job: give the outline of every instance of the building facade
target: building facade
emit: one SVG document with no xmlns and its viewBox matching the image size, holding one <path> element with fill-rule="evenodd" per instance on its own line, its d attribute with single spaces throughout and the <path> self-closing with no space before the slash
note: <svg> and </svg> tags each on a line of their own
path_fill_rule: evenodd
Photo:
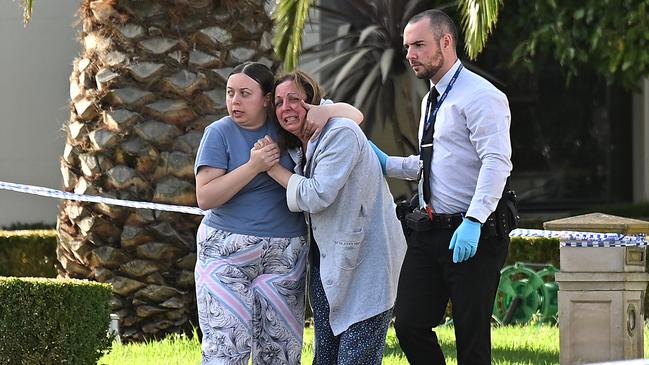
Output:
<svg viewBox="0 0 649 365">
<path fill-rule="evenodd" d="M 61 129 L 69 114 L 69 78 L 72 68 L 72 62 L 79 52 L 78 42 L 75 38 L 75 14 L 80 2 L 74 0 L 36 1 L 32 22 L 25 28 L 22 22 L 22 11 L 18 2 L 10 1 L 0 2 L 0 92 L 0 181 L 36 185 L 60 189 L 62 179 L 59 167 L 59 161 L 63 151 L 65 136 Z M 53 224 L 56 220 L 58 200 L 0 190 L 0 228 L 16 223 L 40 223 Z"/>
</svg>

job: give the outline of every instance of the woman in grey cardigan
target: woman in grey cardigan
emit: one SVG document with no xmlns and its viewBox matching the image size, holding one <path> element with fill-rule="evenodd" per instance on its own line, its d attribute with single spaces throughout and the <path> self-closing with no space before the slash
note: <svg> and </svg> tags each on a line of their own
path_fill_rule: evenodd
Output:
<svg viewBox="0 0 649 365">
<path fill-rule="evenodd" d="M 305 73 L 296 71 L 281 78 L 275 83 L 274 98 L 276 116 L 283 129 L 292 134 L 280 134 L 280 147 L 288 147 L 291 155 L 296 161 L 295 174 L 278 164 L 268 170 L 268 174 L 287 189 L 287 201 L 290 211 L 305 211 L 311 234 L 310 296 L 314 314 L 315 328 L 314 364 L 381 364 L 385 337 L 396 295 L 398 277 L 406 246 L 401 226 L 396 217 L 393 198 L 383 177 L 380 165 L 364 134 L 354 121 L 343 118 L 332 118 L 316 139 L 309 140 L 301 134 L 307 111 L 303 102 L 318 103 L 324 95 L 319 85 Z M 262 148 L 268 144 L 268 140 L 259 142 L 255 147 Z"/>
</svg>

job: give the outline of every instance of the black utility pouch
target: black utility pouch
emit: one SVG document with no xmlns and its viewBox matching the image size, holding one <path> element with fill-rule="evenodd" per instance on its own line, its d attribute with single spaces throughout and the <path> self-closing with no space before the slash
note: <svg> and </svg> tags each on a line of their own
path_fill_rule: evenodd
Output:
<svg viewBox="0 0 649 365">
<path fill-rule="evenodd" d="M 432 223 L 427 213 L 420 210 L 414 210 L 414 211 L 406 215 L 405 220 L 406 226 L 414 231 L 419 232 L 423 232 L 432 229 Z"/>
<path fill-rule="evenodd" d="M 520 217 L 518 211 L 518 202 L 517 197 L 515 191 L 511 190 L 507 190 L 504 194 L 507 207 L 510 231 L 517 228 L 520 222 Z"/>
<path fill-rule="evenodd" d="M 418 208 L 418 196 L 415 192 L 415 194 L 411 196 L 409 200 L 403 200 L 397 203 L 396 210 L 397 216 L 400 221 L 405 221 L 405 217 L 407 214 L 412 212 Z"/>
<path fill-rule="evenodd" d="M 406 216 L 411 213 L 415 210 L 416 206 L 415 204 L 418 198 L 416 194 L 408 200 L 402 200 L 396 204 L 396 215 L 398 219 L 401 223 L 403 232 L 406 238 L 408 237 L 412 230 L 406 223 Z"/>
<path fill-rule="evenodd" d="M 399 221 L 404 222 L 405 220 L 406 215 L 410 213 L 414 210 L 411 206 L 409 202 L 404 200 L 405 201 L 401 201 L 396 204 L 396 215 Z"/>
<path fill-rule="evenodd" d="M 512 230 L 517 228 L 520 220 L 518 213 L 517 197 L 514 191 L 507 188 L 500 199 L 495 213 L 496 223 L 496 228 L 499 236 L 503 238 L 507 237 Z"/>
</svg>

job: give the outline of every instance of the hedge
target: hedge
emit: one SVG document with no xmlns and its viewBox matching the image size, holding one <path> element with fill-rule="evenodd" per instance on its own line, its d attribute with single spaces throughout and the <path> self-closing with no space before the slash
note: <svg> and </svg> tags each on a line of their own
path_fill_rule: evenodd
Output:
<svg viewBox="0 0 649 365">
<path fill-rule="evenodd" d="M 0 231 L 0 276 L 37 277 L 55 277 L 57 273 L 55 266 L 57 264 L 56 257 L 56 250 L 57 240 L 55 230 L 24 230 L 20 231 Z"/>
<path fill-rule="evenodd" d="M 111 287 L 107 284 L 71 279 L 21 278 L 0 277 L 0 297 L 2 301 L 0 308 L 0 364 L 44 365 L 63 364 L 95 364 L 105 351 L 109 350 L 112 341 L 107 335 L 110 319 L 110 305 Z"/>
<path fill-rule="evenodd" d="M 559 240 L 556 238 L 535 238 L 531 239 L 519 237 L 512 237 L 510 240 L 509 251 L 508 256 L 506 261 L 506 265 L 510 265 L 519 262 L 545 264 L 553 264 L 558 270 L 559 266 Z"/>
</svg>

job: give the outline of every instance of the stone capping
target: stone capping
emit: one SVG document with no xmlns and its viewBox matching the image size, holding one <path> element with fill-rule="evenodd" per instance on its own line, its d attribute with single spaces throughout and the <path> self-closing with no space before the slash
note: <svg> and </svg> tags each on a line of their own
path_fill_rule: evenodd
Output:
<svg viewBox="0 0 649 365">
<path fill-rule="evenodd" d="M 591 213 L 582 215 L 565 218 L 544 222 L 543 226 L 545 230 L 568 231 L 582 231 L 608 233 L 635 234 L 649 234 L 649 222 L 635 219 L 622 217 L 601 213 Z"/>
</svg>

